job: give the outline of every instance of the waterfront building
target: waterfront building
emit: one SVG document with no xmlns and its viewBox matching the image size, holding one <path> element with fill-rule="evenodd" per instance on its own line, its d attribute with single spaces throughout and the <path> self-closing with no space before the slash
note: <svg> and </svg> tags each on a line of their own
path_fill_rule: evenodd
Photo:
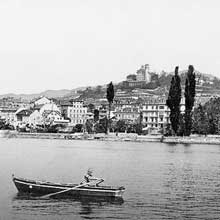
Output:
<svg viewBox="0 0 220 220">
<path fill-rule="evenodd" d="M 73 104 L 72 103 L 72 102 L 68 100 L 64 100 L 63 102 L 62 100 L 59 104 L 59 106 L 61 113 L 61 115 L 65 118 L 63 119 L 68 119 L 68 109 L 70 106 L 71 108 Z"/>
<path fill-rule="evenodd" d="M 16 122 L 17 126 L 19 124 L 29 124 L 29 117 L 32 113 L 33 111 L 29 109 L 21 108 L 17 110 L 15 114 L 16 116 Z"/>
<path fill-rule="evenodd" d="M 170 110 L 166 104 L 166 97 L 161 97 L 163 98 L 150 99 L 144 103 L 142 107 L 143 121 L 143 125 L 150 130 L 158 129 L 159 130 L 163 130 L 169 123 L 170 125 L 170 117 L 169 119 L 170 114 Z M 182 114 L 185 110 L 185 101 L 183 97 L 181 100 L 180 106 L 180 110 Z"/>
<path fill-rule="evenodd" d="M 34 111 L 30 114 L 28 122 L 30 123 L 28 124 L 36 125 L 40 125 L 44 124 L 44 119 L 42 115 L 38 110 L 32 110 Z"/>
<path fill-rule="evenodd" d="M 49 103 L 45 103 L 47 104 L 39 105 L 41 106 L 39 110 L 39 111 L 42 115 L 44 111 L 47 111 L 52 112 L 50 111 L 55 112 L 53 111 L 57 112 L 56 111 L 60 113 L 61 113 L 61 111 L 57 105 L 55 103 L 51 102 Z"/>
<path fill-rule="evenodd" d="M 139 118 L 140 114 L 140 111 L 138 107 L 135 107 L 130 105 L 128 108 L 128 106 L 124 106 L 121 108 L 117 108 L 114 112 L 114 116 L 115 116 L 117 120 L 123 120 L 129 123 L 136 123 L 138 118 Z"/>
<path fill-rule="evenodd" d="M 67 109 L 67 117 L 72 121 L 70 122 L 72 125 L 81 124 L 85 124 L 85 123 L 87 119 L 87 107 L 84 106 L 84 102 L 82 101 L 73 101 L 72 104 L 72 106 L 68 106 Z"/>
<path fill-rule="evenodd" d="M 142 112 L 143 114 L 143 125 L 151 130 L 156 129 L 162 129 L 168 124 L 170 124 L 170 120 L 169 117 L 170 111 L 166 104 L 166 100 L 164 99 L 152 99 L 143 104 Z"/>
<path fill-rule="evenodd" d="M 45 123 L 60 124 L 68 124 L 69 122 L 69 120 L 64 119 L 62 116 L 60 111 L 52 110 L 44 110 L 44 112 L 42 114 L 44 122 Z"/>
<path fill-rule="evenodd" d="M 9 107 L 2 107 L 4 106 L 0 107 L 0 118 L 5 120 L 7 124 L 8 123 L 13 125 L 16 121 L 16 116 L 17 108 Z"/>
</svg>

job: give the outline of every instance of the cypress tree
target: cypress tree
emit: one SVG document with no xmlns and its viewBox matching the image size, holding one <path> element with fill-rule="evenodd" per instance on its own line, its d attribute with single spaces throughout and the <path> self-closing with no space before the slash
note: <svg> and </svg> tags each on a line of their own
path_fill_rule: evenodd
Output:
<svg viewBox="0 0 220 220">
<path fill-rule="evenodd" d="M 180 111 L 181 92 L 181 82 L 180 77 L 178 74 L 178 66 L 176 66 L 175 69 L 175 75 L 172 77 L 171 82 L 168 98 L 166 101 L 167 106 L 170 108 L 170 119 L 172 128 L 176 135 L 179 127 Z"/>
<path fill-rule="evenodd" d="M 107 127 L 109 130 L 110 118 L 110 114 L 111 108 L 114 98 L 114 87 L 112 82 L 110 82 L 107 87 L 107 98 L 109 105 L 109 114 L 107 122 Z"/>
<path fill-rule="evenodd" d="M 100 110 L 96 109 L 94 111 L 94 122 L 97 122 L 99 119 L 99 111 Z"/>
<path fill-rule="evenodd" d="M 186 77 L 185 86 L 185 132 L 184 132 L 186 136 L 189 136 L 191 134 L 192 124 L 192 110 L 194 105 L 195 97 L 195 92 L 196 82 L 195 78 L 194 67 L 191 65 L 189 65 L 188 70 Z"/>
</svg>

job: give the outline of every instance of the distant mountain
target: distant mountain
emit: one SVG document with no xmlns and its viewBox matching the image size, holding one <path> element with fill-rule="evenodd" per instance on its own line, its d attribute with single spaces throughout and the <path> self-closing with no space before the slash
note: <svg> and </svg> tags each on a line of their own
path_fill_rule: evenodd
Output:
<svg viewBox="0 0 220 220">
<path fill-rule="evenodd" d="M 63 99 L 71 99 L 79 97 L 81 99 L 95 98 L 93 99 L 101 98 L 105 96 L 106 89 L 106 85 L 99 86 L 85 87 L 81 87 L 74 89 L 70 90 L 66 89 L 56 90 L 47 90 L 43 92 L 39 93 L 29 94 L 17 94 L 11 93 L 0 95 L 0 98 L 8 97 L 12 97 L 17 99 L 21 99 L 27 101 L 43 96 L 50 98 Z M 210 74 L 205 74 L 195 70 L 196 75 L 196 79 L 197 89 L 206 93 L 216 93 L 220 94 L 220 79 Z M 160 75 L 155 74 L 154 79 L 143 88 L 140 89 L 152 90 L 153 88 L 155 94 L 159 95 L 167 93 L 169 90 L 171 79 L 175 72 L 168 73 L 163 71 Z M 187 70 L 179 71 L 181 79 L 181 83 L 183 87 L 185 83 L 185 78 Z M 116 91 L 117 88 L 122 90 L 129 91 L 136 88 L 124 88 L 121 83 L 118 84 L 114 83 Z"/>
<path fill-rule="evenodd" d="M 17 94 L 11 93 L 0 95 L 0 98 L 8 97 L 12 97 L 17 99 L 21 99 L 24 100 L 29 101 L 33 99 L 38 97 L 45 96 L 49 98 L 60 98 L 65 96 L 69 96 L 74 98 L 74 97 L 78 96 L 77 93 L 77 91 L 83 89 L 83 87 L 81 88 L 79 88 L 71 90 L 64 89 L 60 90 L 47 90 L 43 92 L 39 93 L 29 94 Z"/>
</svg>

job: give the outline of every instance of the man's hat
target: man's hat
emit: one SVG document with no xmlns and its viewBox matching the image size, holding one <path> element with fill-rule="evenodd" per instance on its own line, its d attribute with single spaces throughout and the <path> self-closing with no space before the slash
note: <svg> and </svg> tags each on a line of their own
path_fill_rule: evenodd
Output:
<svg viewBox="0 0 220 220">
<path fill-rule="evenodd" d="M 87 171 L 88 174 L 92 174 L 93 172 L 93 171 L 90 167 Z"/>
</svg>

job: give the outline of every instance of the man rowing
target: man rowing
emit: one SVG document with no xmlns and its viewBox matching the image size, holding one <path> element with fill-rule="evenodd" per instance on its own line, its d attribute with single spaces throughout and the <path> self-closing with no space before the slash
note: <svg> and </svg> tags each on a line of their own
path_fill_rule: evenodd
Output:
<svg viewBox="0 0 220 220">
<path fill-rule="evenodd" d="M 94 178 L 92 169 L 88 169 L 87 172 L 88 173 L 84 176 L 84 180 L 83 183 L 91 183 L 89 182 L 93 183 L 91 182 L 96 182 L 96 186 L 97 186 L 104 181 L 104 179 L 95 177 Z"/>
</svg>

